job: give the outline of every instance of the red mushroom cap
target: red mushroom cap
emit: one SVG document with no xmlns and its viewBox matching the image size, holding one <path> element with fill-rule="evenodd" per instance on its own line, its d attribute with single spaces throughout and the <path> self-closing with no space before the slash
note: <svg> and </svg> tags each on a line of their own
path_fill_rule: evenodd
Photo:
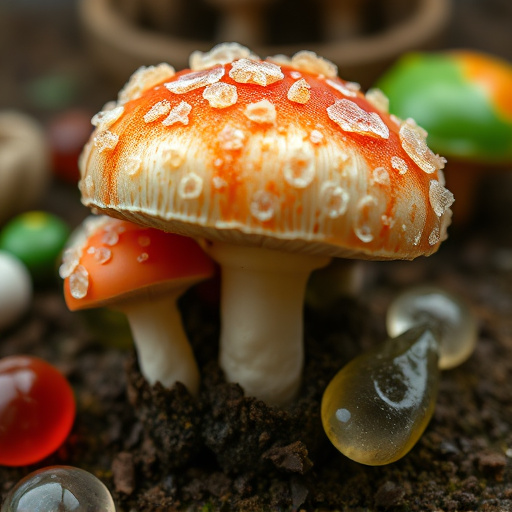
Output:
<svg viewBox="0 0 512 512">
<path fill-rule="evenodd" d="M 385 97 L 374 92 L 365 96 L 357 85 L 338 78 L 336 66 L 310 52 L 300 52 L 293 57 L 260 60 L 238 44 L 216 46 L 209 54 L 193 53 L 191 68 L 176 74 L 170 66 L 140 69 L 121 92 L 119 102 L 95 117 L 96 129 L 81 158 L 81 188 L 83 203 L 107 214 L 169 231 L 234 243 L 335 256 L 374 259 L 408 259 L 435 252 L 445 236 L 453 196 L 445 188 L 441 171 L 445 161 L 426 146 L 426 133 L 411 120 L 403 121 L 387 114 Z"/>
<path fill-rule="evenodd" d="M 75 241 L 66 251 L 60 275 L 65 278 L 64 285 L 65 300 L 70 310 L 76 310 L 109 305 L 156 294 L 172 289 L 185 289 L 195 283 L 212 276 L 215 268 L 213 262 L 193 239 L 151 228 L 142 227 L 129 222 L 101 216 L 97 218 L 92 217 L 75 237 Z"/>
</svg>

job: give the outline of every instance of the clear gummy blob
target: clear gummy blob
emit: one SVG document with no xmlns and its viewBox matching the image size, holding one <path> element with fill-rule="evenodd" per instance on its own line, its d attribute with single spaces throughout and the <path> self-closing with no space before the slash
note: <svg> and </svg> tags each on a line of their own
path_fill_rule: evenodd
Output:
<svg viewBox="0 0 512 512">
<path fill-rule="evenodd" d="M 66 466 L 55 466 L 41 469 L 30 474 L 23 479 L 14 487 L 6 498 L 0 512 L 115 512 L 115 506 L 110 493 L 104 484 L 92 474 L 82 469 Z"/>
<path fill-rule="evenodd" d="M 386 321 L 388 334 L 391 338 L 397 336 L 416 325 L 426 324 L 437 330 L 440 343 L 440 352 L 439 367 L 443 370 L 453 368 L 464 362 L 472 353 L 475 347 L 477 339 L 477 325 L 476 320 L 469 307 L 462 299 L 440 288 L 432 286 L 418 286 L 410 289 L 397 296 L 388 309 Z"/>
<path fill-rule="evenodd" d="M 368 465 L 384 465 L 400 459 L 413 447 L 424 431 L 434 411 L 439 379 L 438 358 L 438 343 L 433 333 L 425 327 L 416 327 L 396 338 L 389 339 L 383 344 L 357 357 L 340 370 L 328 385 L 323 396 L 321 408 L 321 417 L 324 429 L 329 439 L 339 451 L 354 461 Z"/>
</svg>

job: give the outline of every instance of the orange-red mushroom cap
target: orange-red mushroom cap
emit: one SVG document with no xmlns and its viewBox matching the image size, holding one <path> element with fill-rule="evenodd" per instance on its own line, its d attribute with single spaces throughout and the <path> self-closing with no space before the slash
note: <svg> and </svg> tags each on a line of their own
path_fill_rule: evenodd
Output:
<svg viewBox="0 0 512 512">
<path fill-rule="evenodd" d="M 147 227 L 142 227 L 126 221 L 101 216 L 90 218 L 75 236 L 75 240 L 66 251 L 60 275 L 65 278 L 64 283 L 65 300 L 70 310 L 76 310 L 122 303 L 131 299 L 140 299 L 173 289 L 185 289 L 195 283 L 212 276 L 214 272 L 214 264 L 193 239 Z"/>
<path fill-rule="evenodd" d="M 334 256 L 379 259 L 410 259 L 436 251 L 450 222 L 452 194 L 444 188 L 442 170 L 445 161 L 426 146 L 426 133 L 411 120 L 401 121 L 387 112 L 385 96 L 374 91 L 364 95 L 356 84 L 339 79 L 336 66 L 310 52 L 300 52 L 291 58 L 279 57 L 261 60 L 237 44 L 224 44 L 205 54 L 196 51 L 191 58 L 191 69 L 177 73 L 168 65 L 139 69 L 121 92 L 118 101 L 95 117 L 96 129 L 81 158 L 81 191 L 84 204 L 112 216 L 174 232 L 240 244 Z"/>
</svg>

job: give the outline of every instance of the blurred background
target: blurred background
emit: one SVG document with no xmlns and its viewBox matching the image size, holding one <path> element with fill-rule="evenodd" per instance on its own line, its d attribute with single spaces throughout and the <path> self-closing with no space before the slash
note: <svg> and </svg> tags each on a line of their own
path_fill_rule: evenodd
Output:
<svg viewBox="0 0 512 512">
<path fill-rule="evenodd" d="M 301 49 L 313 50 L 338 64 L 341 78 L 359 82 L 367 90 L 401 56 L 414 50 L 475 49 L 512 61 L 512 2 L 508 0 L 0 0 L 0 110 L 15 109 L 34 117 L 42 126 L 49 144 L 52 178 L 58 188 L 64 183 L 75 185 L 77 179 L 75 161 L 79 150 L 91 129 L 89 118 L 114 97 L 136 67 L 166 61 L 178 68 L 186 66 L 188 56 L 193 49 L 208 50 L 215 43 L 228 40 L 238 40 L 263 56 L 281 53 L 290 54 Z M 73 216 L 84 214 L 71 207 L 79 202 L 77 195 L 55 198 L 53 189 L 43 195 L 43 206 L 68 217 L 71 224 L 77 223 Z M 10 215 L 0 212 L 0 224 Z"/>
<path fill-rule="evenodd" d="M 322 55 L 337 61 L 342 78 L 361 81 L 367 88 L 385 66 L 402 53 L 413 49 L 470 48 L 479 49 L 512 60 L 512 2 L 508 0 L 257 0 L 30 0 L 0 0 L 0 108 L 22 108 L 45 118 L 58 110 L 79 105 L 96 110 L 122 86 L 135 66 L 151 64 L 163 58 L 179 69 L 189 49 L 206 49 L 232 35 L 240 36 L 240 41 L 269 54 L 302 48 L 324 50 Z M 251 17 L 242 11 L 250 4 Z M 226 21 L 226 12 L 231 12 L 232 19 Z M 131 40 L 121 40 L 128 35 Z"/>
</svg>

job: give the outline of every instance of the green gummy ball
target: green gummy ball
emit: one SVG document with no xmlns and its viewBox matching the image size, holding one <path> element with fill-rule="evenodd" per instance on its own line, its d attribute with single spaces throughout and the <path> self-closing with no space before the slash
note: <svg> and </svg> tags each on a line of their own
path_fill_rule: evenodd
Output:
<svg viewBox="0 0 512 512">
<path fill-rule="evenodd" d="M 64 221 L 55 215 L 42 211 L 30 211 L 17 216 L 7 223 L 0 233 L 0 249 L 8 252 L 14 255 L 26 265 L 35 281 L 40 282 L 48 281 L 54 276 L 58 258 L 70 234 L 70 229 Z"/>
</svg>

